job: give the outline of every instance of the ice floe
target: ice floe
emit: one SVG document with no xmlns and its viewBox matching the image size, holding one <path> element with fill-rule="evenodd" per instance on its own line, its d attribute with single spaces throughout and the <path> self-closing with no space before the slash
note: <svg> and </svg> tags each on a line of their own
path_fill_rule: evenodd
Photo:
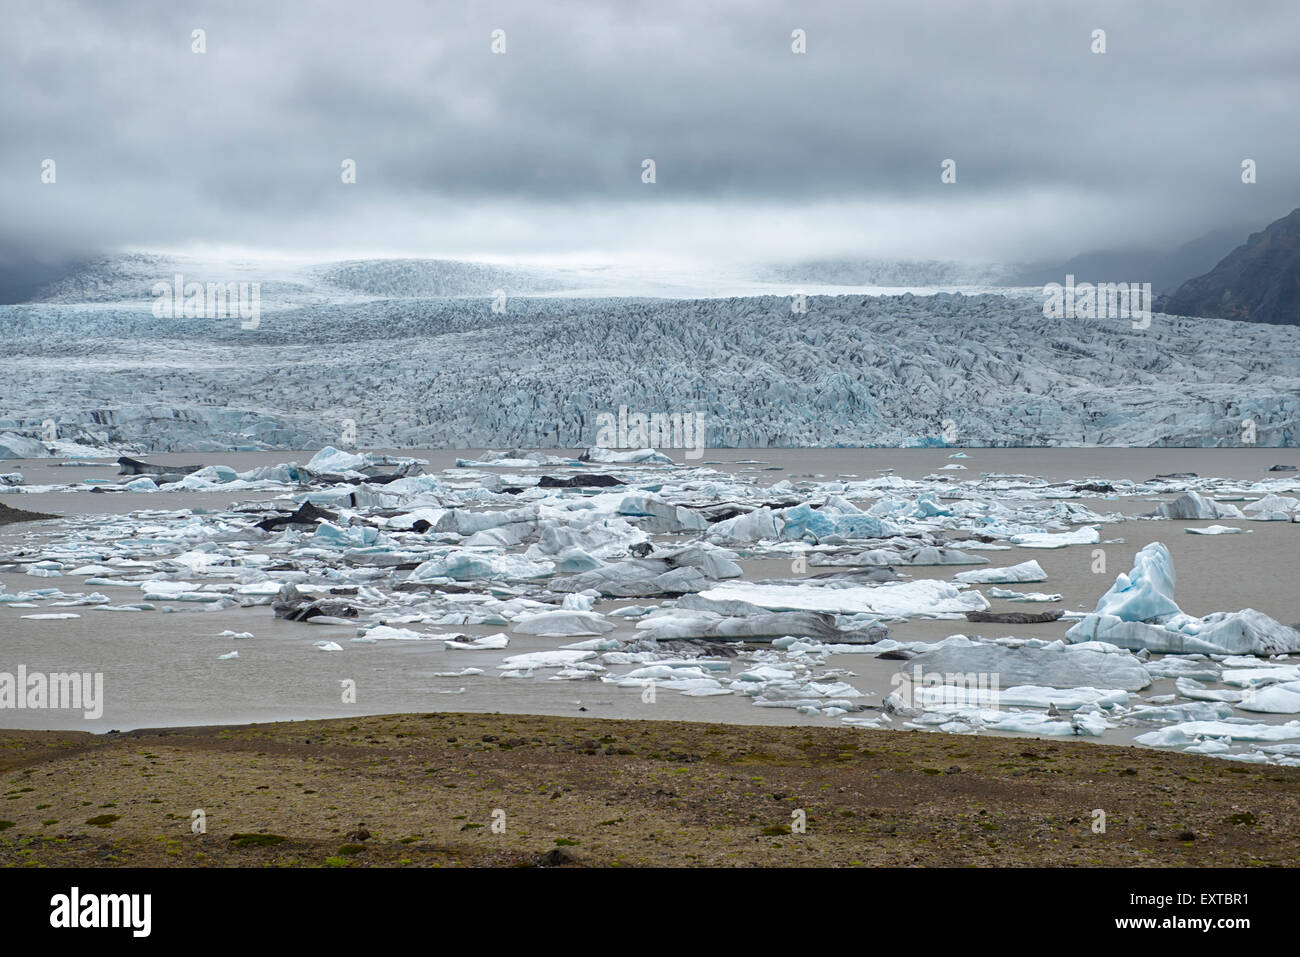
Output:
<svg viewBox="0 0 1300 957">
<path fill-rule="evenodd" d="M 1111 589 L 1101 597 L 1093 613 L 1084 617 L 1066 633 L 1070 641 L 1103 641 L 1135 650 L 1178 654 L 1197 653 L 1270 655 L 1300 651 L 1300 631 L 1253 609 L 1213 613 L 1199 619 L 1182 613 L 1174 599 L 1175 573 L 1169 550 L 1160 542 L 1145 546 L 1136 556 L 1134 567 L 1127 575 L 1120 573 Z"/>
</svg>

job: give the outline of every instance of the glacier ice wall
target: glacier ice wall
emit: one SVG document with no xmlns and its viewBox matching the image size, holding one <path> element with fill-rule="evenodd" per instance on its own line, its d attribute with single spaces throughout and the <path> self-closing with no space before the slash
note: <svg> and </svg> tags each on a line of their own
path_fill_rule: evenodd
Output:
<svg viewBox="0 0 1300 957">
<path fill-rule="evenodd" d="M 1123 320 L 1046 319 L 1035 299 L 943 295 L 809 297 L 806 314 L 793 314 L 789 297 L 678 300 L 510 298 L 500 314 L 490 298 L 392 299 L 266 303 L 257 329 L 241 329 L 238 319 L 157 319 L 144 303 L 45 303 L 0 307 L 0 429 L 37 435 L 43 421 L 55 420 L 61 438 L 80 433 L 154 450 L 204 450 L 224 447 L 303 448 L 338 442 L 351 420 L 359 446 L 583 447 L 595 444 L 599 412 L 705 412 L 711 447 L 1108 445 L 1216 447 L 1242 445 L 1248 419 L 1258 446 L 1296 445 L 1300 437 L 1300 328 L 1156 315 L 1144 331 Z"/>
</svg>

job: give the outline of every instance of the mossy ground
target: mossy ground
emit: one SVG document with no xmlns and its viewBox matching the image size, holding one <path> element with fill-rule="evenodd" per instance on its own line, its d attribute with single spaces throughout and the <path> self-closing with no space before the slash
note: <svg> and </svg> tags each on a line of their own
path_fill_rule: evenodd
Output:
<svg viewBox="0 0 1300 957">
<path fill-rule="evenodd" d="M 1293 865 L 1300 845 L 1300 769 L 1254 766 L 1194 756 L 1072 742 L 883 731 L 446 713 L 146 731 L 100 736 L 66 732 L 0 731 L 0 864 L 8 866 L 388 866 L 645 865 L 772 866 Z M 1105 833 L 1094 832 L 1095 808 L 1106 812 Z M 206 833 L 192 832 L 193 813 L 202 809 Z"/>
</svg>

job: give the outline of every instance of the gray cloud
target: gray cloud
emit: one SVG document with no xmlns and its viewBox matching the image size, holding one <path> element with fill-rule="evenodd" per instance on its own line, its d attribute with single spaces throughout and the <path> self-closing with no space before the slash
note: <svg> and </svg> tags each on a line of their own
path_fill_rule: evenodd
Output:
<svg viewBox="0 0 1300 957">
<path fill-rule="evenodd" d="M 1283 0 L 1237 9 L 1219 2 L 1003 3 L 988 11 L 959 2 L 702 4 L 673 0 L 653 4 L 380 2 L 158 4 L 18 0 L 0 13 L 0 206 L 0 245 L 53 257 L 115 247 L 160 248 L 198 244 L 334 254 L 798 258 L 843 254 L 1010 259 L 1071 255 L 1092 248 L 1177 243 L 1227 222 L 1267 223 L 1297 205 L 1299 132 L 1291 117 L 1300 83 L 1300 8 Z M 1259 183 L 1244 187 L 1238 173 L 1246 156 L 1259 162 Z M 344 157 L 359 164 L 355 187 L 338 181 Z M 940 184 L 939 163 L 957 160 L 958 184 Z M 791 54 L 790 32 L 807 30 L 808 54 Z M 40 184 L 40 162 L 57 161 L 57 185 Z M 489 34 L 506 29 L 508 53 L 491 55 Z M 1107 30 L 1107 54 L 1088 51 L 1094 28 Z M 207 54 L 190 52 L 193 28 L 207 30 Z M 658 163 L 654 187 L 639 180 L 645 156 Z"/>
</svg>

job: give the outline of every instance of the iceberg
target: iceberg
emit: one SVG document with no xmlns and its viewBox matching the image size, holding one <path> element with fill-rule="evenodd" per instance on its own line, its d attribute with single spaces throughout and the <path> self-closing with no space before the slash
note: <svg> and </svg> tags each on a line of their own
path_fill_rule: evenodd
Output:
<svg viewBox="0 0 1300 957">
<path fill-rule="evenodd" d="M 511 629 L 521 634 L 545 637 L 564 637 L 584 635 L 601 635 L 613 630 L 614 626 L 601 615 L 591 612 L 559 610 L 525 615 L 516 619 Z"/>
<path fill-rule="evenodd" d="M 1126 575 L 1122 573 L 1099 601 L 1094 612 L 1084 617 L 1065 634 L 1070 642 L 1103 641 L 1125 648 L 1170 654 L 1276 655 L 1300 651 L 1300 630 L 1287 626 L 1254 609 L 1215 613 L 1199 618 L 1183 614 L 1174 600 L 1175 574 L 1171 556 L 1163 543 L 1153 542 L 1138 552 L 1133 569 Z"/>
<path fill-rule="evenodd" d="M 1017 565 L 999 568 L 978 569 L 957 573 L 954 577 L 956 581 L 966 584 L 1007 583 L 1025 583 L 1046 581 L 1048 576 L 1036 561 L 1032 560 Z"/>
<path fill-rule="evenodd" d="M 954 636 L 908 660 L 900 673 L 906 675 L 920 669 L 921 674 L 965 675 L 973 673 L 997 677 L 999 684 L 1007 686 L 1031 685 L 1065 689 L 1087 688 L 1138 691 L 1150 685 L 1153 680 L 1141 661 L 1126 651 L 1106 652 L 1083 649 L 1057 641 L 1037 648 L 1027 644 L 1017 647 L 995 643 L 974 641 L 964 636 Z"/>
<path fill-rule="evenodd" d="M 1095 608 L 1095 614 L 1114 616 L 1127 621 L 1147 621 L 1168 615 L 1179 614 L 1180 610 L 1174 599 L 1176 577 L 1172 559 L 1166 546 L 1154 541 L 1139 551 L 1135 557 L 1133 569 L 1126 575 L 1121 573 L 1112 586 L 1101 598 Z"/>
<path fill-rule="evenodd" d="M 1292 721 L 1284 724 L 1238 723 L 1223 721 L 1189 721 L 1137 736 L 1135 740 L 1139 743 L 1154 747 L 1182 747 L 1194 744 L 1201 738 L 1213 738 L 1228 741 L 1259 741 L 1274 742 L 1300 738 L 1300 721 Z"/>
<path fill-rule="evenodd" d="M 622 451 L 598 447 L 590 447 L 583 455 L 579 456 L 579 461 L 606 464 L 654 464 L 673 465 L 672 459 L 653 449 L 646 449 Z"/>
<path fill-rule="evenodd" d="M 869 613 L 887 617 L 907 617 L 942 614 L 963 614 L 968 611 L 982 611 L 989 607 L 987 600 L 976 591 L 965 591 L 950 583 L 929 579 L 910 582 L 864 587 L 833 588 L 810 584 L 766 584 L 739 582 L 719 585 L 699 593 L 701 597 L 719 601 L 738 600 L 772 611 L 817 611 L 841 614 Z"/>
<path fill-rule="evenodd" d="M 1158 516 L 1171 519 L 1196 520 L 1231 518 L 1243 518 L 1242 512 L 1233 505 L 1215 502 L 1194 491 L 1188 491 L 1172 502 L 1161 504 L 1156 512 Z"/>
<path fill-rule="evenodd" d="M 1015 535 L 1008 539 L 1012 544 L 1027 548 L 1055 549 L 1077 544 L 1095 544 L 1100 542 L 1100 534 L 1097 526 L 1085 526 L 1074 531 L 1061 533 L 1038 532 Z"/>
</svg>

